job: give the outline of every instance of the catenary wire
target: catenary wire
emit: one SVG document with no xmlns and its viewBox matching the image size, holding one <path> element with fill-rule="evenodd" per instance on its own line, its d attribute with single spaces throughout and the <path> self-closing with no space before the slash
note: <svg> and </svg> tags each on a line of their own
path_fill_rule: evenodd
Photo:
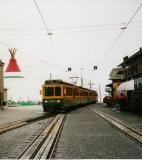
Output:
<svg viewBox="0 0 142 160">
<path fill-rule="evenodd" d="M 57 60 L 55 52 L 55 50 L 52 38 L 50 37 L 52 36 L 47 25 L 45 20 L 38 5 L 36 1 L 37 0 L 34 0 L 34 2 L 39 13 L 43 23 L 46 31 L 47 31 L 47 36 L 48 34 L 51 45 L 52 51 L 57 65 Z"/>
<path fill-rule="evenodd" d="M 49 64 L 48 63 L 48 62 L 44 60 L 29 54 L 25 52 L 20 49 L 15 48 L 17 49 L 16 50 L 25 55 L 34 59 L 43 63 Z M 12 45 L 10 45 L 4 42 L 0 41 L 0 45 L 1 43 L 4 47 L 5 46 L 9 48 L 10 47 L 11 49 Z"/>
<path fill-rule="evenodd" d="M 56 26 L 52 27 L 54 26 L 48 28 L 49 31 L 57 31 L 68 30 L 83 29 L 94 29 L 98 28 L 99 29 L 103 27 L 107 27 L 108 25 L 108 27 L 113 26 L 123 25 L 126 23 L 122 22 L 118 22 L 120 23 L 111 23 L 105 24 L 89 25 L 76 26 L 66 27 L 54 27 Z M 29 32 L 34 31 L 43 31 L 43 29 L 39 28 L 20 28 L 22 29 L 18 28 L 0 28 L 0 31 L 7 31 L 5 32 L 10 31 L 18 32 L 21 31 L 25 33 L 25 31 L 31 31 Z M 133 21 L 135 22 L 131 22 L 131 24 L 141 23 L 142 21 Z"/>
<path fill-rule="evenodd" d="M 112 27 L 114 28 L 106 28 L 102 27 L 104 28 L 86 28 L 86 29 L 84 28 L 76 30 L 67 31 L 63 30 L 65 31 L 57 30 L 54 32 L 54 36 L 56 33 L 56 35 L 61 34 L 70 34 L 74 33 L 72 34 L 77 33 L 88 32 L 101 31 L 110 30 L 114 30 L 118 29 L 118 27 L 116 28 Z M 0 31 L 0 37 L 9 37 L 14 36 L 18 37 L 16 36 L 22 36 L 20 35 L 25 36 L 41 36 L 45 35 L 45 31 L 43 34 L 43 30 L 42 32 L 38 32 L 28 33 L 27 32 L 21 33 L 19 31 L 18 35 L 17 33 L 8 33 L 10 32 L 2 33 L 2 35 Z M 142 26 L 142 25 L 139 25 L 135 26 L 128 26 L 130 27 L 126 29 L 141 28 Z"/>
<path fill-rule="evenodd" d="M 134 13 L 124 27 L 120 28 L 122 29 L 115 39 L 112 44 L 108 49 L 104 55 L 101 59 L 98 64 L 98 66 L 102 63 L 102 59 L 105 59 L 109 54 L 112 49 L 120 38 L 124 32 L 125 28 L 126 30 L 128 26 L 134 18 L 142 6 L 142 3 L 141 3 Z"/>
<path fill-rule="evenodd" d="M 44 20 L 44 19 L 39 8 L 35 0 L 34 1 L 36 4 L 37 8 L 39 12 L 43 22 L 45 26 L 45 28 L 48 32 L 49 34 L 50 29 L 48 29 L 48 28 L 45 21 Z M 117 42 L 121 36 L 124 30 L 122 30 L 113 43 L 109 49 L 108 52 L 110 52 L 113 47 Z M 69 29 L 80 28 L 87 27 L 85 28 L 91 27 L 93 26 L 78 26 L 76 27 L 62 28 L 57 28 L 57 30 L 60 29 L 58 30 L 63 29 Z M 134 17 L 137 13 L 139 9 L 140 9 L 142 4 L 141 4 L 134 14 L 125 26 L 127 26 L 131 23 L 133 22 L 131 22 Z M 38 58 L 35 58 L 35 57 L 24 52 L 18 49 L 20 52 L 34 58 L 35 59 L 39 60 L 45 63 L 47 63 L 45 61 Z M 53 51 L 54 49 L 54 53 L 55 52 L 54 48 L 53 43 L 51 44 Z M 97 25 L 94 27 L 100 27 L 98 26 L 102 27 L 104 25 Z M 110 25 L 110 26 L 114 24 L 108 24 L 106 25 Z M 51 39 L 52 42 L 51 36 L 48 37 Z M 4 44 L 3 41 L 2 43 Z M 133 23 L 135 23 L 134 21 Z M 124 22 L 123 24 L 125 24 Z"/>
<path fill-rule="evenodd" d="M 65 70 L 61 68 L 63 67 L 60 65 L 55 65 L 51 64 L 48 62 L 44 60 L 29 54 L 24 51 L 23 51 L 20 49 L 16 48 L 16 50 L 25 55 L 31 58 L 36 60 L 37 61 L 41 62 L 48 65 L 49 66 L 53 67 L 57 67 L 64 72 L 65 72 Z M 12 48 L 13 46 L 9 44 L 2 41 L 0 41 L 0 45 L 1 43 L 4 47 L 5 46 L 9 48 Z"/>
</svg>

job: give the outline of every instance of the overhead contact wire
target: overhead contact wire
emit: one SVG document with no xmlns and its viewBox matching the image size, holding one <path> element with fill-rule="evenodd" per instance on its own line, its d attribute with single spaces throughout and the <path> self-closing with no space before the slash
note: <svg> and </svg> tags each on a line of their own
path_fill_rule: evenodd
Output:
<svg viewBox="0 0 142 160">
<path fill-rule="evenodd" d="M 129 20 L 123 28 L 121 28 L 122 30 L 115 39 L 114 41 L 107 51 L 101 60 L 100 62 L 101 64 L 103 58 L 104 59 L 107 55 L 108 57 L 108 55 L 117 42 L 120 38 L 124 32 L 125 28 L 126 30 L 128 26 L 131 22 L 133 18 L 134 20 L 134 18 L 142 6 L 142 2 L 137 9 Z M 98 65 L 99 65 L 99 64 L 98 63 Z"/>
<path fill-rule="evenodd" d="M 50 31 L 51 30 L 57 31 L 56 30 L 58 31 L 63 30 L 67 30 L 82 29 L 88 29 L 92 28 L 90 29 L 95 28 L 93 29 L 98 28 L 98 29 L 100 28 L 110 26 L 115 26 L 125 24 L 127 23 L 121 22 L 117 23 L 113 23 L 105 24 L 89 25 L 79 26 L 65 27 L 54 27 L 52 28 L 53 27 L 46 28 Z M 25 28 L 21 29 L 17 28 L 0 28 L 0 31 L 19 31 L 17 32 L 21 31 L 25 31 L 23 32 L 28 31 L 33 31 L 33 30 L 37 31 L 41 31 L 43 30 L 39 28 L 35 29 L 37 28 Z M 133 23 L 133 24 L 137 23 L 141 23 L 142 21 L 136 21 L 132 22 L 131 21 L 131 25 Z"/>
<path fill-rule="evenodd" d="M 49 32 L 49 30 L 43 16 L 42 15 L 42 14 L 39 7 L 38 6 L 37 2 L 35 1 L 37 0 L 34 0 L 34 2 L 39 13 L 42 20 L 44 24 L 45 29 Z"/>
<path fill-rule="evenodd" d="M 16 49 L 16 50 L 25 55 L 31 57 L 36 60 L 39 61 L 43 62 L 44 63 L 49 63 L 46 61 L 31 55 L 17 48 Z M 12 46 L 4 42 L 0 41 L 0 45 L 1 44 L 4 46 L 8 47 L 12 47 Z"/>
<path fill-rule="evenodd" d="M 37 0 L 34 0 L 34 2 L 39 13 L 45 28 L 45 30 L 46 30 L 49 37 L 50 43 L 51 43 L 51 47 L 53 52 L 56 63 L 57 63 L 57 58 L 56 57 L 55 50 L 54 46 L 53 41 L 50 34 L 49 29 L 47 26 L 46 22 L 44 18 L 38 5 L 36 1 Z"/>
</svg>

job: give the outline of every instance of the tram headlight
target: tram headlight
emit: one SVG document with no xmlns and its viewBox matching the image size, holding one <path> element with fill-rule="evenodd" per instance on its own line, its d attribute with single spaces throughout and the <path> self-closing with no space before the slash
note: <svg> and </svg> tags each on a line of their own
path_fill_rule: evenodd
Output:
<svg viewBox="0 0 142 160">
<path fill-rule="evenodd" d="M 60 100 L 57 100 L 57 103 L 60 103 Z"/>
<path fill-rule="evenodd" d="M 43 102 L 47 103 L 49 101 L 46 100 Z"/>
</svg>

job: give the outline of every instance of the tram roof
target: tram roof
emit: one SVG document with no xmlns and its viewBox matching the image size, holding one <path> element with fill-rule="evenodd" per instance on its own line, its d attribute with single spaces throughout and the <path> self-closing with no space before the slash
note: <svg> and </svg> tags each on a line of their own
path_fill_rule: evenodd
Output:
<svg viewBox="0 0 142 160">
<path fill-rule="evenodd" d="M 67 84 L 69 85 L 76 86 L 70 83 L 65 82 L 60 79 L 56 79 L 58 80 L 46 80 L 45 83 L 46 84 L 58 83 Z"/>
<path fill-rule="evenodd" d="M 59 84 L 64 84 L 77 87 L 81 89 L 88 90 L 89 91 L 93 91 L 95 90 L 91 90 L 87 88 L 85 88 L 81 86 L 77 86 L 73 84 L 66 82 L 65 82 L 60 79 L 55 79 L 57 80 L 45 80 L 45 84 L 50 84 L 54 83 L 58 84 L 61 83 Z"/>
</svg>

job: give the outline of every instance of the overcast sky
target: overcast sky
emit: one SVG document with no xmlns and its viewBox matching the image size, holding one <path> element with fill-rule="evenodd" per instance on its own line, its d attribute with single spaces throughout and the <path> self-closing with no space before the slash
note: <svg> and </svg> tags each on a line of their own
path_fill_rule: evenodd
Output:
<svg viewBox="0 0 142 160">
<path fill-rule="evenodd" d="M 4 72 L 8 64 L 10 57 L 9 48 L 13 47 L 17 49 L 16 58 L 19 65 L 25 78 L 23 79 L 4 79 L 5 85 L 8 89 L 9 96 L 13 99 L 19 99 L 20 97 L 23 99 L 40 99 L 39 92 L 41 86 L 45 80 L 50 78 L 50 72 L 52 75 L 52 79 L 62 79 L 68 82 L 73 82 L 70 78 L 76 76 L 81 77 L 81 67 L 82 69 L 82 74 L 84 82 L 84 87 L 89 88 L 89 79 L 94 84 L 92 88 L 98 91 L 99 85 L 101 86 L 102 98 L 105 94 L 105 85 L 112 82 L 108 80 L 111 69 L 115 67 L 122 62 L 124 56 L 130 56 L 137 52 L 142 45 L 142 7 L 132 20 L 131 22 L 121 35 L 116 44 L 111 49 L 111 47 L 115 40 L 122 30 L 121 27 L 124 27 L 129 21 L 142 2 L 142 0 L 36 0 L 36 1 L 49 30 L 52 34 L 50 38 L 34 2 L 34 0 L 0 0 L 0 59 L 5 63 Z M 68 67 L 72 68 L 72 72 L 66 72 Z M 93 66 L 98 66 L 97 70 L 93 71 Z M 78 79 L 78 85 L 80 85 L 80 79 Z"/>
</svg>

